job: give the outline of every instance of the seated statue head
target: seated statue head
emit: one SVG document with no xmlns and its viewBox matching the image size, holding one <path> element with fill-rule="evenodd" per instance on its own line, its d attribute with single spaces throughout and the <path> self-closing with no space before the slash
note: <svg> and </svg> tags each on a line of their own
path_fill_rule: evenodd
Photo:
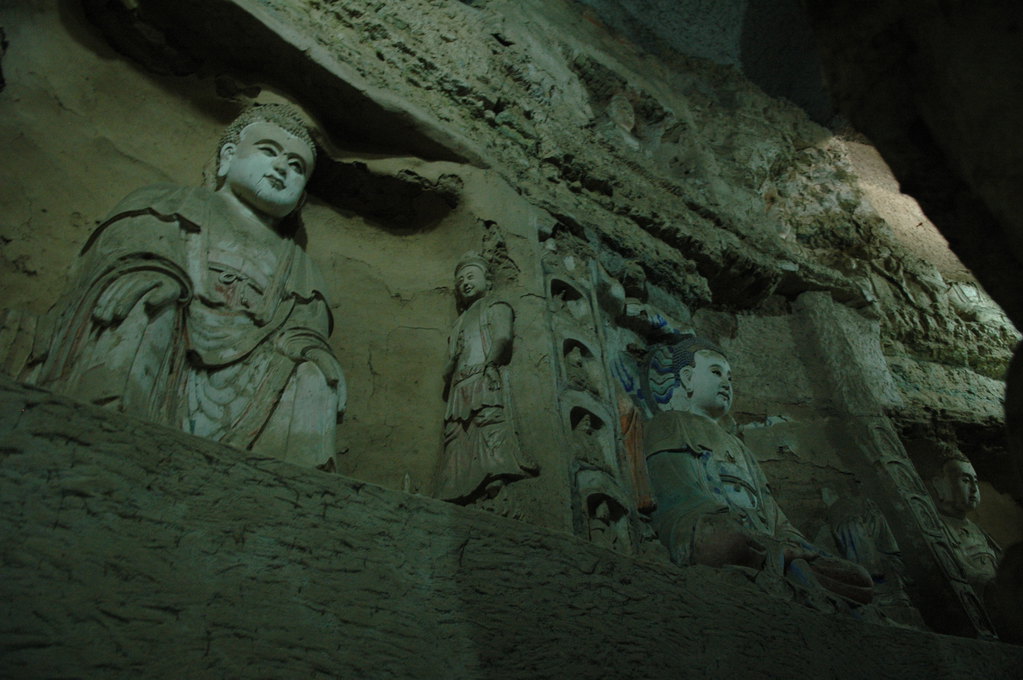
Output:
<svg viewBox="0 0 1023 680">
<path fill-rule="evenodd" d="M 966 457 L 959 450 L 952 446 L 948 446 L 942 450 L 942 463 L 937 473 L 931 480 L 939 510 L 943 514 L 956 517 L 964 517 L 966 513 L 977 508 L 980 501 L 980 494 L 978 480 L 974 467 Z"/>
<path fill-rule="evenodd" d="M 675 378 L 675 387 L 683 390 L 688 400 L 688 411 L 715 421 L 723 417 L 730 411 L 733 398 L 731 368 L 728 360 L 723 351 L 715 344 L 704 338 L 696 336 L 687 336 L 670 347 L 672 368 Z"/>
<path fill-rule="evenodd" d="M 302 203 L 307 182 L 313 170 L 315 159 L 315 146 L 304 121 L 294 107 L 281 104 L 254 105 L 243 112 L 226 130 L 220 141 L 217 170 L 217 191 L 230 193 L 247 207 L 274 223 L 295 211 Z"/>
<path fill-rule="evenodd" d="M 493 286 L 490 271 L 489 263 L 477 253 L 470 251 L 461 258 L 456 265 L 454 273 L 456 298 L 460 309 L 466 308 L 489 292 Z"/>
</svg>

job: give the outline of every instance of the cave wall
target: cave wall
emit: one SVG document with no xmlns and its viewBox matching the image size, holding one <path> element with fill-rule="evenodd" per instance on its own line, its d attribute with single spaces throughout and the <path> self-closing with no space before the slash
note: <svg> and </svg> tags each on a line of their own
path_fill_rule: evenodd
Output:
<svg viewBox="0 0 1023 680">
<path fill-rule="evenodd" d="M 6 87 L 0 95 L 0 138 L 13 159 L 0 170 L 5 308 L 42 315 L 67 284 L 68 266 L 97 221 L 130 189 L 159 180 L 198 185 L 222 127 L 249 101 L 295 100 L 320 124 L 321 158 L 304 218 L 310 254 L 328 279 L 337 330 L 331 342 L 351 385 L 351 406 L 338 433 L 336 466 L 345 475 L 406 492 L 431 493 L 442 428 L 441 372 L 454 310 L 450 270 L 463 251 L 480 248 L 506 264 L 499 281 L 518 312 L 513 385 L 522 396 L 517 427 L 542 474 L 510 486 L 496 512 L 543 527 L 573 533 L 624 553 L 666 561 L 637 504 L 618 409 L 627 387 L 616 370 L 658 338 L 633 326 L 612 293 L 637 263 L 643 302 L 683 330 L 696 330 L 717 339 L 733 357 L 738 390 L 733 424 L 758 456 L 795 524 L 812 537 L 822 530 L 825 508 L 820 487 L 883 499 L 922 582 L 939 581 L 925 526 L 906 511 L 911 493 L 881 472 L 893 461 L 919 482 L 900 439 L 957 437 L 1008 512 L 979 511 L 980 522 L 1007 544 L 1022 537 L 1015 487 L 1006 478 L 1000 404 L 1015 331 L 983 297 L 963 299 L 953 284 L 974 282 L 952 259 L 937 263 L 919 258 L 920 242 L 893 227 L 909 223 L 898 187 L 875 188 L 883 173 L 870 165 L 869 146 L 851 131 L 823 129 L 790 103 L 768 97 L 734 69 L 677 54 L 650 56 L 571 3 L 453 2 L 147 2 L 131 11 L 112 3 L 23 3 L 4 15 Z M 596 486 L 625 513 L 613 527 L 598 527 L 582 497 Z M 578 341 L 595 357 L 588 386 L 570 376 L 564 350 Z M 25 354 L 16 316 L 9 313 L 2 337 L 9 366 Z M 583 411 L 601 424 L 594 435 L 577 429 Z"/>
</svg>

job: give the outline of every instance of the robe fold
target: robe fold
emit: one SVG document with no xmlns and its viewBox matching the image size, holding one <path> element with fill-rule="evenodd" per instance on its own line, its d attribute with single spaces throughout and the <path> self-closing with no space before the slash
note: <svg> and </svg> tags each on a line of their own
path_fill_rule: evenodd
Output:
<svg viewBox="0 0 1023 680">
<path fill-rule="evenodd" d="M 69 294 L 56 312 L 51 343 L 37 381 L 42 386 L 243 448 L 252 449 L 306 465 L 323 464 L 334 452 L 334 429 L 347 400 L 343 374 L 327 343 L 333 324 L 324 294 L 325 286 L 313 263 L 290 237 L 261 234 L 249 240 L 222 198 L 207 189 L 155 184 L 127 195 L 84 245 Z M 150 296 L 170 286 L 175 301 L 153 309 Z M 127 313 L 111 321 L 97 318 L 99 309 L 119 306 Z"/>
</svg>

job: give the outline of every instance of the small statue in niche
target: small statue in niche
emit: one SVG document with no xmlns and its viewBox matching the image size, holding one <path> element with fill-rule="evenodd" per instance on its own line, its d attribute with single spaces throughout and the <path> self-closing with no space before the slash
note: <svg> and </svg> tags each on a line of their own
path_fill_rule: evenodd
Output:
<svg viewBox="0 0 1023 680">
<path fill-rule="evenodd" d="M 487 497 L 494 497 L 507 482 L 538 474 L 538 467 L 521 452 L 509 409 L 510 397 L 507 373 L 513 350 L 514 312 L 511 305 L 491 294 L 492 284 L 489 263 L 471 251 L 461 258 L 455 269 L 455 292 L 460 314 L 449 339 L 449 359 L 444 371 L 446 408 L 443 455 L 438 474 L 436 496 L 442 499 L 463 504 Z"/>
<path fill-rule="evenodd" d="M 871 578 L 861 566 L 822 554 L 790 523 L 773 498 L 764 475 L 751 451 L 736 437 L 725 431 L 717 422 L 729 412 L 733 398 L 730 365 L 722 350 L 705 339 L 689 335 L 671 347 L 676 387 L 683 388 L 688 399 L 688 410 L 661 411 L 646 424 L 644 447 L 656 509 L 651 518 L 673 561 L 680 565 L 702 564 L 710 566 L 738 565 L 755 569 L 778 570 L 799 584 L 811 584 L 815 580 L 821 587 L 859 603 L 869 603 L 873 595 Z"/>
<path fill-rule="evenodd" d="M 564 356 L 564 363 L 567 379 L 567 383 L 570 388 L 587 392 L 597 398 L 601 398 L 600 382 L 599 377 L 596 373 L 592 355 L 579 344 L 575 342 Z"/>
<path fill-rule="evenodd" d="M 229 444 L 309 466 L 326 465 L 334 455 L 336 425 L 347 403 L 344 375 L 327 342 L 332 323 L 324 285 L 313 263 L 295 241 L 305 187 L 315 162 L 315 146 L 297 110 L 281 104 L 247 108 L 226 130 L 219 145 L 215 189 L 160 185 L 146 187 L 127 196 L 88 239 L 74 273 L 72 291 L 64 298 L 38 381 L 41 386 Z"/>
<path fill-rule="evenodd" d="M 608 463 L 605 458 L 606 454 L 602 445 L 600 431 L 603 425 L 597 417 L 588 411 L 580 410 L 578 414 L 573 414 L 576 421 L 573 425 L 573 439 L 576 450 L 576 458 L 599 469 L 607 469 Z"/>
<path fill-rule="evenodd" d="M 936 475 L 930 480 L 932 489 L 950 547 L 959 560 L 966 580 L 976 588 L 982 588 L 995 578 L 1001 550 L 990 536 L 965 515 L 969 512 L 975 510 L 980 503 L 980 491 L 975 469 L 968 459 L 956 448 L 949 446 L 943 449 L 941 466 Z"/>
</svg>

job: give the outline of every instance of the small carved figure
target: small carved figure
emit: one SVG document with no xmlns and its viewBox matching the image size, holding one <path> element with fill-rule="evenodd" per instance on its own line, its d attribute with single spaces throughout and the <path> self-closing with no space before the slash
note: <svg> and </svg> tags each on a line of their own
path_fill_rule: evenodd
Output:
<svg viewBox="0 0 1023 680">
<path fill-rule="evenodd" d="M 298 112 L 282 104 L 248 108 L 226 131 L 219 146 L 216 190 L 168 185 L 148 186 L 127 196 L 91 236 L 82 251 L 71 289 L 58 309 L 55 331 L 37 381 L 43 386 L 209 438 L 310 466 L 326 464 L 334 455 L 334 431 L 347 399 L 343 373 L 327 342 L 332 323 L 323 284 L 313 263 L 294 240 L 306 183 L 313 169 L 316 149 Z"/>
<path fill-rule="evenodd" d="M 574 389 L 585 391 L 597 398 L 601 398 L 600 381 L 595 370 L 592 354 L 587 353 L 580 344 L 573 344 L 564 357 L 564 362 L 568 386 Z"/>
<path fill-rule="evenodd" d="M 733 396 L 730 365 L 722 350 L 706 340 L 691 335 L 672 347 L 676 385 L 684 389 L 689 401 L 688 411 L 671 410 L 658 413 L 645 427 L 645 451 L 656 508 L 652 520 L 673 561 L 680 565 L 702 564 L 710 566 L 737 565 L 758 569 L 779 569 L 798 583 L 818 582 L 822 587 L 857 602 L 866 603 L 872 599 L 871 577 L 862 568 L 847 561 L 825 555 L 813 547 L 788 520 L 772 496 L 765 477 L 753 455 L 738 438 L 726 432 L 717 422 L 730 411 Z"/>
<path fill-rule="evenodd" d="M 976 588 L 983 587 L 995 578 L 1001 550 L 990 536 L 966 516 L 968 512 L 976 509 L 980 501 L 980 493 L 977 475 L 972 464 L 960 451 L 950 446 L 944 452 L 941 468 L 930 481 L 942 519 L 949 546 L 960 562 L 966 581 Z"/>
<path fill-rule="evenodd" d="M 606 469 L 608 465 L 605 452 L 602 445 L 600 431 L 603 425 L 599 419 L 588 411 L 581 411 L 582 415 L 573 426 L 573 441 L 575 445 L 577 459 L 599 469 Z"/>
<path fill-rule="evenodd" d="M 489 264 L 477 254 L 469 252 L 459 261 L 455 270 L 455 291 L 460 313 L 449 340 L 449 359 L 444 373 L 447 408 L 445 418 L 444 450 L 437 483 L 437 498 L 466 504 L 482 497 L 494 497 L 508 481 L 535 475 L 539 468 L 522 454 L 509 410 L 509 390 L 507 368 L 512 356 L 514 313 L 510 304 L 491 295 L 492 285 Z"/>
</svg>

